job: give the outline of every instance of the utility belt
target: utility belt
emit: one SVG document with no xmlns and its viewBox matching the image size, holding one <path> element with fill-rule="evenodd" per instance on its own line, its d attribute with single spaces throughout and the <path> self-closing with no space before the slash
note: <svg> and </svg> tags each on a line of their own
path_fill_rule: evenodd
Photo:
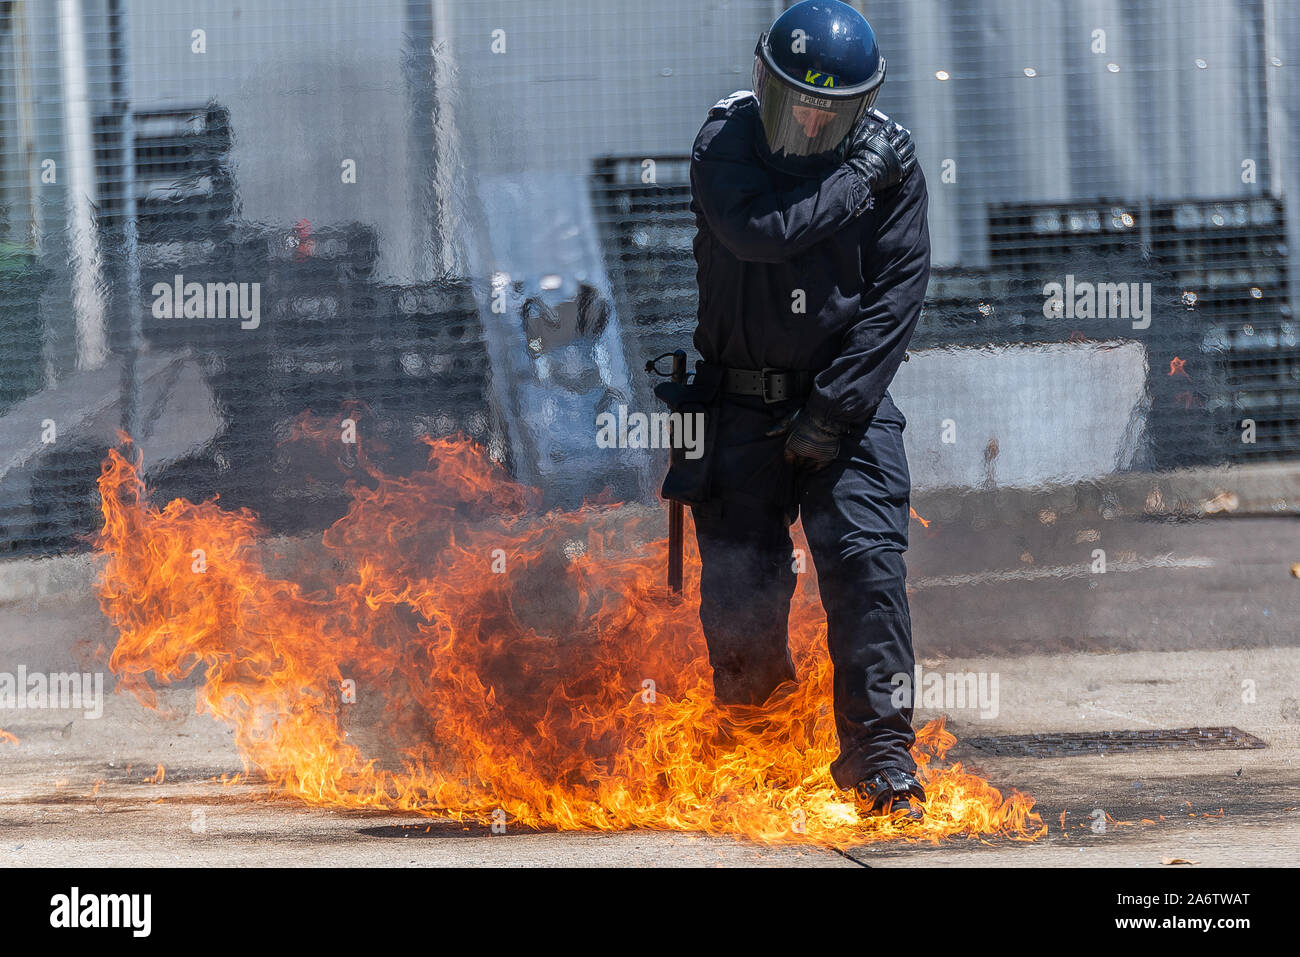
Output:
<svg viewBox="0 0 1300 957">
<path fill-rule="evenodd" d="M 711 499 L 713 464 L 722 399 L 725 394 L 763 397 L 765 404 L 806 397 L 812 390 L 813 374 L 807 371 L 774 369 L 746 370 L 710 364 L 700 361 L 688 382 L 666 381 L 655 386 L 654 392 L 675 413 L 700 416 L 703 428 L 702 454 L 690 459 L 675 447 L 671 453 L 669 469 L 661 490 L 664 498 L 687 505 L 701 505 Z M 650 360 L 646 370 L 664 376 L 653 364 L 658 360 Z"/>
<path fill-rule="evenodd" d="M 768 404 L 794 399 L 805 398 L 812 392 L 814 374 L 805 370 L 782 370 L 770 368 L 750 370 L 725 367 L 722 371 L 722 390 L 726 393 L 761 397 Z"/>
</svg>

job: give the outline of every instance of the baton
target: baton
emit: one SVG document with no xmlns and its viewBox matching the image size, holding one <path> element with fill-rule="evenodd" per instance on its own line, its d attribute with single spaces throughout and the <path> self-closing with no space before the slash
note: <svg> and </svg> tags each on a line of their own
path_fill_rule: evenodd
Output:
<svg viewBox="0 0 1300 957">
<path fill-rule="evenodd" d="M 676 594 L 680 594 L 683 586 L 683 555 L 684 507 L 681 502 L 669 500 L 668 559 L 667 578 L 669 589 Z M 676 350 L 672 355 L 672 382 L 685 383 L 687 379 L 686 364 L 687 357 L 685 350 Z M 677 438 L 673 433 L 670 418 L 670 463 L 677 462 L 681 452 Z"/>
</svg>

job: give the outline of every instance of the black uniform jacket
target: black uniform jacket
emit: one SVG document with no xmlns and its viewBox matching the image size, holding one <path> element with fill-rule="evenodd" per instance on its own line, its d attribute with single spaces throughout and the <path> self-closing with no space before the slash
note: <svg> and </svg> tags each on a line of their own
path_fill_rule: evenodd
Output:
<svg viewBox="0 0 1300 957">
<path fill-rule="evenodd" d="M 769 169 L 758 157 L 754 145 L 763 133 L 754 97 L 734 94 L 715 105 L 695 141 L 690 169 L 699 301 L 695 347 L 706 362 L 744 369 L 808 370 L 815 373 L 814 388 L 805 406 L 808 412 L 845 430 L 871 418 L 902 361 L 922 308 L 930 267 L 926 182 L 919 166 L 898 186 L 872 197 L 845 164 L 818 178 L 794 178 Z"/>
</svg>

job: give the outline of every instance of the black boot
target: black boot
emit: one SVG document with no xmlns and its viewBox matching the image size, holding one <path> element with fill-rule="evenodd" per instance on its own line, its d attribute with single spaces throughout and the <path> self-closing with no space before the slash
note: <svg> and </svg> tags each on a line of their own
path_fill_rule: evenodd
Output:
<svg viewBox="0 0 1300 957">
<path fill-rule="evenodd" d="M 913 773 L 896 768 L 885 768 L 855 786 L 855 793 L 860 810 L 865 814 L 888 816 L 898 812 L 906 820 L 919 821 L 924 818 L 925 791 Z"/>
</svg>

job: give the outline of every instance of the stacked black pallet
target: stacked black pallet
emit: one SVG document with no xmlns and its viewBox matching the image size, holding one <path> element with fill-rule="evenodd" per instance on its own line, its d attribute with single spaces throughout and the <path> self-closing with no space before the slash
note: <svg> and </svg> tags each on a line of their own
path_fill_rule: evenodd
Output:
<svg viewBox="0 0 1300 957">
<path fill-rule="evenodd" d="M 134 170 L 126 168 L 124 114 L 103 114 L 95 120 L 95 149 L 99 188 L 99 226 L 107 233 L 120 237 L 128 185 L 133 184 L 141 243 L 156 243 L 228 233 L 233 229 L 236 199 L 234 181 L 228 162 L 232 139 L 229 111 L 216 103 L 192 107 L 131 113 L 134 135 Z"/>
<path fill-rule="evenodd" d="M 1300 328 L 1290 310 L 1285 210 L 1281 200 L 1261 199 L 1165 204 L 1152 208 L 1152 255 L 1172 270 L 1205 332 L 1205 349 L 1221 358 L 1226 390 L 1216 401 L 1230 419 L 1229 456 L 1232 461 L 1277 461 L 1300 457 Z"/>
<path fill-rule="evenodd" d="M 96 117 L 94 144 L 98 193 L 96 224 L 105 287 L 109 292 L 107 319 L 108 342 L 116 360 L 135 352 L 133 328 L 143 333 L 145 345 L 163 348 L 187 346 L 208 358 L 220 351 L 217 347 L 226 331 L 220 324 L 158 317 L 156 288 L 173 288 L 179 274 L 184 282 L 224 282 L 244 268 L 234 235 L 235 192 L 227 158 L 231 143 L 229 112 L 216 104 L 133 114 L 134 166 L 127 167 L 125 115 L 115 111 Z M 74 433 L 63 437 L 34 463 L 30 499 L 18 513 L 4 516 L 4 548 L 19 553 L 47 553 L 82 547 L 99 523 L 96 481 L 107 446 L 105 437 Z M 3 265 L 14 281 L 5 281 L 5 303 L 15 302 L 16 314 L 5 325 L 19 340 L 13 349 L 0 342 L 0 355 L 23 366 L 19 374 L 0 376 L 0 409 L 41 387 L 39 297 L 49 273 L 29 258 L 6 255 Z M 216 490 L 210 463 L 195 460 L 171 470 L 172 484 L 189 497 L 201 497 Z M 125 214 L 128 194 L 135 198 L 138 227 L 139 292 L 132 299 Z M 100 397 L 86 395 L 91 407 Z"/>
<path fill-rule="evenodd" d="M 691 250 L 696 225 L 690 210 L 689 161 L 683 156 L 657 156 L 653 157 L 609 157 L 597 159 L 592 180 L 593 206 L 601 235 L 607 268 L 619 311 L 629 329 L 634 359 L 680 348 L 690 351 L 697 310 L 695 265 Z"/>
<path fill-rule="evenodd" d="M 418 440 L 421 435 L 442 436 L 460 432 L 487 443 L 491 430 L 488 361 L 479 314 L 467 279 L 419 284 L 383 285 L 361 278 L 373 249 L 373 231 L 356 225 L 312 235 L 310 257 L 283 256 L 272 264 L 268 298 L 273 371 L 269 384 L 276 397 L 276 435 L 283 444 L 304 412 L 336 422 L 351 419 L 368 456 L 389 471 L 404 471 L 424 463 L 428 451 Z"/>
<path fill-rule="evenodd" d="M 228 109 L 216 104 L 134 113 L 134 177 L 126 178 L 120 135 L 102 137 L 100 179 L 106 200 L 104 218 L 114 235 L 123 238 L 123 199 L 126 183 L 134 181 L 138 228 L 139 284 L 138 291 L 139 327 L 145 347 L 151 352 L 188 350 L 200 364 L 225 427 L 207 448 L 149 477 L 159 499 L 181 496 L 197 501 L 217 494 L 237 500 L 246 499 L 250 472 L 243 449 L 249 438 L 270 428 L 255 385 L 265 353 L 263 335 L 239 315 L 239 304 L 251 305 L 251 290 L 265 279 L 266 257 L 259 243 L 241 228 L 230 157 L 232 134 Z M 130 349 L 129 315 L 123 301 L 131 291 L 124 243 L 118 243 L 113 259 L 111 287 L 115 298 L 114 344 L 118 350 Z M 204 290 L 199 310 L 192 292 L 197 288 Z M 156 425 L 146 419 L 153 410 L 144 410 L 146 432 Z M 106 119 L 105 134 L 111 133 L 114 119 Z"/>
<path fill-rule="evenodd" d="M 390 397 L 388 407 L 405 413 L 409 436 L 429 435 L 437 438 L 460 433 L 488 445 L 499 445 L 498 429 L 489 398 L 491 385 L 489 359 L 478 309 L 468 280 L 459 279 L 436 283 L 388 287 L 384 291 L 388 308 L 389 327 L 383 337 L 386 347 L 373 353 L 375 379 Z"/>
<path fill-rule="evenodd" d="M 1023 341 L 1047 341 L 1119 339 L 1142 342 L 1147 354 L 1149 407 L 1139 467 L 1162 469 L 1237 461 L 1246 456 L 1230 386 L 1230 356 L 1217 323 L 1225 313 L 1206 313 L 1206 301 L 1220 298 L 1226 289 L 1209 283 L 1210 264 L 1234 241 L 1228 233 L 1178 233 L 1184 220 L 1175 220 L 1175 210 L 1192 205 L 1212 211 L 1223 204 L 1132 203 L 1101 201 L 1090 204 L 1002 204 L 989 207 L 990 259 L 993 273 L 1020 287 Z M 1043 285 L 1050 282 L 1065 284 L 1070 276 L 1072 283 L 1150 285 L 1149 314 L 1136 318 L 1132 305 L 1098 293 L 1095 315 L 1079 316 L 1073 308 L 1056 315 L 1032 314 L 1046 302 Z M 1237 267 L 1243 276 L 1265 268 L 1258 249 L 1239 250 Z"/>
</svg>

